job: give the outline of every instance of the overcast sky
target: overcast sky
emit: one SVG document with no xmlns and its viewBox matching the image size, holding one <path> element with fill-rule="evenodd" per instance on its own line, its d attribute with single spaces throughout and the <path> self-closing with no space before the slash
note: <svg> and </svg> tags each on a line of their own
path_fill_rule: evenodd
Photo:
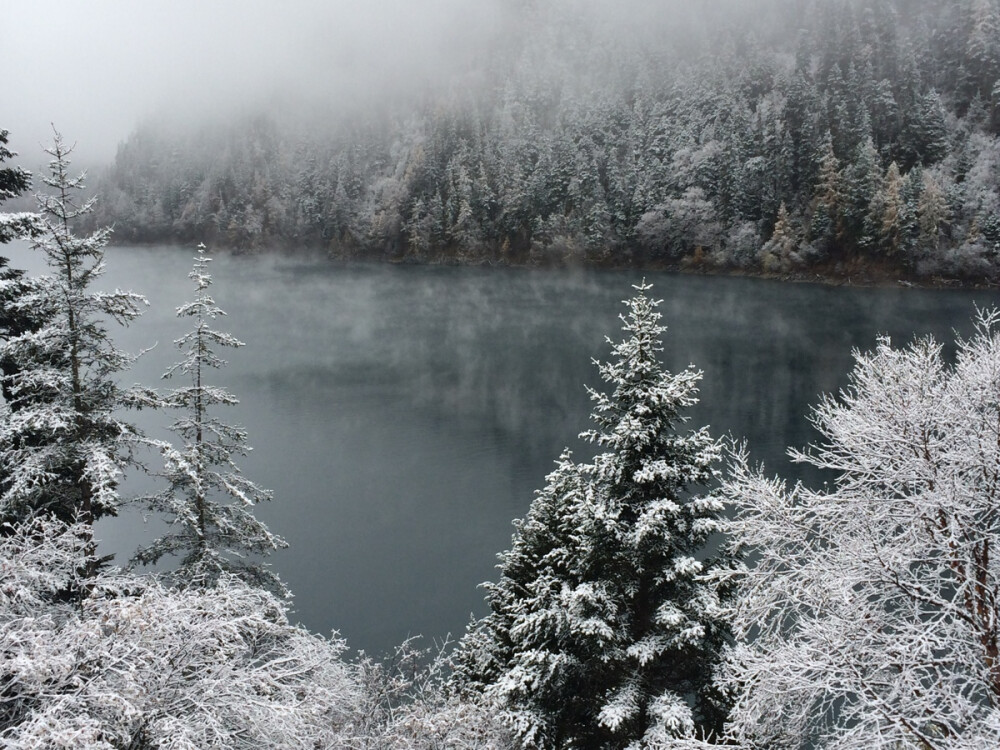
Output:
<svg viewBox="0 0 1000 750">
<path fill-rule="evenodd" d="M 170 112 L 197 115 L 282 96 L 309 95 L 328 100 L 349 99 L 375 89 L 382 91 L 454 73 L 477 51 L 478 40 L 503 20 L 495 9 L 501 0 L 85 0 L 0 0 L 0 49 L 2 53 L 0 127 L 11 131 L 11 146 L 21 154 L 19 161 L 30 169 L 44 162 L 38 147 L 49 139 L 53 122 L 68 140 L 78 142 L 77 159 L 84 162 L 109 160 L 139 120 Z"/>
</svg>

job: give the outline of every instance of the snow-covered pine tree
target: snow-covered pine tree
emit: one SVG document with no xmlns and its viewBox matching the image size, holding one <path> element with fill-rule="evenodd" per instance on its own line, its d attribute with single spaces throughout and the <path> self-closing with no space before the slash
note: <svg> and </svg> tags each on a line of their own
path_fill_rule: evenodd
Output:
<svg viewBox="0 0 1000 750">
<path fill-rule="evenodd" d="M 843 235 L 842 214 L 844 207 L 843 180 L 839 161 L 834 152 L 832 138 L 828 130 L 818 158 L 818 179 L 812 204 L 812 210 L 808 240 L 825 253 L 834 251 L 838 238 Z"/>
<path fill-rule="evenodd" d="M 40 324 L 30 310 L 22 309 L 16 302 L 27 292 L 27 283 L 22 270 L 10 268 L 8 258 L 0 256 L 0 337 L 4 340 L 38 328 Z M 0 245 L 16 239 L 26 238 L 40 230 L 39 214 L 24 212 L 12 213 L 0 213 Z M 20 196 L 30 188 L 30 173 L 20 167 L 0 167 L 0 203 Z M 17 155 L 7 148 L 8 131 L 0 129 L 0 165 Z M 0 371 L 8 378 L 16 373 L 17 365 L 7 357 L 0 360 Z M 13 401 L 7 380 L 0 379 L 0 388 L 8 405 Z"/>
<path fill-rule="evenodd" d="M 38 229 L 38 214 L 23 212 L 15 213 L 0 213 L 0 245 L 15 239 L 27 236 Z M 31 174 L 20 167 L 0 167 L 0 203 L 18 197 L 29 190 Z M 0 128 L 0 164 L 13 158 L 16 154 L 7 148 L 9 131 Z"/>
<path fill-rule="evenodd" d="M 725 561 L 708 559 L 708 542 L 720 527 L 721 500 L 689 491 L 712 480 L 720 449 L 705 429 L 681 433 L 682 410 L 694 404 L 700 373 L 690 368 L 675 376 L 663 368 L 659 303 L 646 295 L 651 286 L 642 283 L 623 317 L 626 339 L 613 347 L 614 361 L 599 366 L 611 394 L 592 391 L 597 427 L 581 436 L 606 449 L 589 464 L 573 464 L 565 454 L 523 522 L 518 523 L 511 550 L 501 556 L 499 583 L 488 585 L 491 614 L 471 627 L 458 652 L 456 681 L 460 687 L 483 690 L 513 712 L 517 733 L 528 748 L 615 748 L 660 746 L 674 739 L 718 735 L 728 709 L 713 687 L 715 667 L 730 633 L 723 605 L 730 593 L 712 576 Z"/>
<path fill-rule="evenodd" d="M 136 553 L 133 563 L 154 564 L 165 555 L 182 555 L 180 567 L 170 575 L 181 585 L 210 586 L 225 572 L 255 585 L 285 594 L 283 583 L 258 558 L 287 545 L 252 515 L 252 506 L 271 498 L 271 493 L 244 476 L 234 461 L 234 456 L 248 454 L 247 435 L 243 428 L 225 423 L 210 414 L 213 407 L 238 404 L 238 400 L 225 389 L 205 383 L 206 371 L 223 367 L 227 363 L 216 354 L 213 347 L 240 347 L 245 344 L 228 333 L 214 330 L 209 322 L 225 314 L 208 292 L 213 278 L 206 272 L 210 258 L 199 255 L 189 276 L 196 283 L 196 299 L 177 308 L 177 316 L 194 318 L 194 328 L 174 342 L 185 356 L 162 376 L 167 379 L 177 373 L 190 379 L 190 385 L 173 389 L 159 399 L 162 406 L 185 412 L 168 428 L 184 442 L 179 449 L 167 443 L 160 444 L 165 463 L 162 475 L 169 485 L 161 492 L 144 499 L 152 510 L 165 513 L 172 528 L 168 533 Z"/>
<path fill-rule="evenodd" d="M 45 151 L 52 157 L 48 176 L 42 180 L 53 192 L 37 194 L 42 223 L 31 245 L 43 254 L 52 273 L 29 281 L 23 293 L 10 303 L 13 312 L 30 313 L 35 323 L 0 344 L 0 360 L 4 361 L 3 390 L 10 397 L 9 410 L 0 424 L 0 517 L 16 520 L 37 511 L 53 514 L 66 523 L 79 522 L 89 535 L 94 520 L 115 513 L 119 503 L 117 484 L 129 457 L 129 447 L 137 432 L 116 413 L 130 398 L 119 386 L 114 377 L 133 363 L 134 357 L 114 347 L 105 328 L 109 320 L 125 325 L 137 317 L 146 302 L 142 296 L 118 290 L 106 294 L 90 290 L 103 271 L 104 248 L 111 230 L 102 229 L 82 238 L 72 232 L 73 220 L 92 211 L 95 199 L 77 201 L 86 176 L 71 177 L 68 171 L 71 150 L 56 131 L 52 146 Z M 95 547 L 89 537 L 85 545 L 86 577 L 92 574 L 97 564 Z"/>
<path fill-rule="evenodd" d="M 588 628 L 584 610 L 603 600 L 601 584 L 585 581 L 587 532 L 597 515 L 586 510 L 589 481 L 566 449 L 533 501 L 525 518 L 516 520 L 511 549 L 499 555 L 501 575 L 497 582 L 485 584 L 491 614 L 471 624 L 457 651 L 452 682 L 461 692 L 483 693 L 509 710 L 515 732 L 525 747 L 552 748 L 564 746 L 575 725 L 588 720 L 589 702 L 575 702 L 577 684 L 587 678 L 587 665 L 597 660 L 609 641 L 603 632 Z"/>
<path fill-rule="evenodd" d="M 908 238 L 908 226 L 913 220 L 908 214 L 904 191 L 905 184 L 897 163 L 893 161 L 889 166 L 880 193 L 877 197 L 873 207 L 881 213 L 879 225 L 879 244 L 882 252 L 889 257 L 903 250 Z"/>
<path fill-rule="evenodd" d="M 691 491 L 712 481 L 720 450 L 705 428 L 682 433 L 678 428 L 689 419 L 681 411 L 697 403 L 697 385 L 702 373 L 691 368 L 672 375 L 660 362 L 662 332 L 658 302 L 645 294 L 652 287 L 643 282 L 628 302 L 629 314 L 622 317 L 627 338 L 613 347 L 613 360 L 599 366 L 611 394 L 591 390 L 596 428 L 580 436 L 605 449 L 592 463 L 598 535 L 590 551 L 589 576 L 610 586 L 614 597 L 605 609 L 604 628 L 616 641 L 593 666 L 594 720 L 579 746 L 599 747 L 656 746 L 673 738 L 721 731 L 727 708 L 714 688 L 714 671 L 730 632 L 723 605 L 729 592 L 714 581 L 713 574 L 729 561 L 707 557 L 709 539 L 719 531 L 723 503 L 716 497 Z"/>
<path fill-rule="evenodd" d="M 761 248 L 760 255 L 762 268 L 766 271 L 772 273 L 781 273 L 790 271 L 801 259 L 796 252 L 799 248 L 799 239 L 798 232 L 791 219 L 783 201 L 779 208 L 777 218 L 771 238 Z"/>
<path fill-rule="evenodd" d="M 919 252 L 926 256 L 934 256 L 939 250 L 941 239 L 951 221 L 951 211 L 945 191 L 935 173 L 929 170 L 922 172 L 922 187 L 917 206 L 919 234 L 917 239 Z"/>
</svg>

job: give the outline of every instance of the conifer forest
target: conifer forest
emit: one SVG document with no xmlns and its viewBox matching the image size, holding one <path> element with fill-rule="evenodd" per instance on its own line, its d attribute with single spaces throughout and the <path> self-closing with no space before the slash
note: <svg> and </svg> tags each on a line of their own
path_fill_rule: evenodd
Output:
<svg viewBox="0 0 1000 750">
<path fill-rule="evenodd" d="M 568 2 L 525 3 L 522 23 L 497 35 L 476 68 L 445 92 L 404 96 L 306 124 L 271 115 L 247 113 L 238 121 L 180 130 L 148 120 L 122 144 L 100 187 L 99 225 L 114 222 L 120 242 L 203 241 L 239 248 L 313 246 L 341 256 L 415 261 L 450 260 L 539 264 L 674 265 L 785 274 L 815 270 L 839 277 L 862 271 L 989 280 L 997 273 L 998 223 L 1000 16 L 992 0 L 766 0 L 706 3 L 637 32 L 636 26 L 598 25 Z"/>
<path fill-rule="evenodd" d="M 395 87 L 368 90 L 368 79 L 335 104 L 296 93 L 193 116 L 167 112 L 140 118 L 104 165 L 80 171 L 74 142 L 51 124 L 40 170 L 18 132 L 0 128 L 0 720 L 0 746 L 14 750 L 478 750 L 968 750 L 1000 747 L 1000 208 L 1000 0 L 705 0 L 696 4 L 554 0 L 486 0 L 492 22 L 454 52 L 461 71 L 387 69 Z M 284 498 L 251 475 L 253 434 L 234 416 L 254 411 L 228 383 L 256 384 L 232 373 L 255 338 L 277 338 L 308 355 L 277 364 L 290 371 L 305 361 L 306 381 L 374 385 L 373 403 L 398 397 L 426 428 L 475 442 L 467 423 L 488 422 L 497 444 L 540 452 L 530 426 L 544 424 L 563 440 L 523 508 L 463 631 L 410 636 L 384 653 L 366 653 L 339 632 L 306 627 L 279 562 L 292 540 L 282 527 Z M 229 263 L 309 257 L 354 280 L 377 264 L 406 285 L 427 268 L 446 273 L 403 304 L 400 339 L 368 353 L 365 369 L 321 354 L 387 337 L 373 306 L 358 304 L 329 329 L 282 311 L 276 329 L 245 332 L 215 282 Z M 607 330 L 573 321 L 541 342 L 517 319 L 505 339 L 484 288 L 501 275 L 629 279 Z M 728 397 L 760 363 L 745 352 L 821 352 L 808 366 L 849 362 L 801 414 L 743 414 L 747 437 L 706 422 L 704 398 Z M 145 245 L 162 254 L 185 252 L 187 300 L 174 309 L 172 339 L 131 352 L 121 343 L 150 309 L 150 298 L 107 281 L 114 262 Z M 691 364 L 673 320 L 680 305 L 728 310 L 725 295 L 682 298 L 665 280 L 738 291 L 764 284 L 752 341 Z M 238 290 L 240 306 L 309 307 L 314 321 L 363 298 L 334 295 L 325 276 L 291 265 L 286 286 Z M 830 301 L 856 284 L 880 287 L 856 306 L 900 303 L 910 336 L 871 331 L 865 347 L 835 330 L 845 307 Z M 810 287 L 832 334 L 797 348 L 765 349 L 772 340 L 810 336 L 759 311 L 790 287 Z M 523 392 L 555 374 L 565 350 L 592 360 L 584 420 L 557 394 Z M 808 439 L 786 447 L 788 464 L 763 465 L 753 439 L 796 418 L 808 422 Z M 130 555 L 106 553 L 103 523 L 132 512 L 149 522 Z M 361 445 L 383 473 L 440 470 L 385 446 Z M 970 293 L 962 324 L 944 339 L 924 331 L 954 311 L 932 295 Z M 281 449 L 334 451 L 331 435 L 303 421 Z M 525 316 L 581 303 L 526 284 Z M 132 369 L 155 348 L 172 360 L 156 382 L 138 383 Z M 331 388 L 309 408 L 358 413 L 369 404 Z M 762 388 L 792 390 L 802 362 L 776 362 Z M 366 495 L 374 482 L 359 481 L 351 501 L 364 515 L 403 513 Z M 308 598 L 334 586 L 317 556 Z M 337 517 L 307 517 L 332 547 Z M 464 307 L 456 290 L 471 269 L 481 276 Z M 164 285 L 151 264 L 137 284 Z M 367 416 L 346 429 L 364 444 Z M 463 411 L 462 391 L 488 395 Z M 319 87 L 323 69 L 297 71 Z M 730 373 L 709 387 L 712 366 Z"/>
</svg>

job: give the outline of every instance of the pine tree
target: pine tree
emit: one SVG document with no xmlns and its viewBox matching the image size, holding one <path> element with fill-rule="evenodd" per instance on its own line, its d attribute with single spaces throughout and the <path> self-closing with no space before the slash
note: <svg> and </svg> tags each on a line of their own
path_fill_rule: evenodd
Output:
<svg viewBox="0 0 1000 750">
<path fill-rule="evenodd" d="M 696 403 L 696 384 L 702 375 L 690 368 L 674 376 L 660 364 L 662 326 L 656 302 L 645 295 L 651 287 L 643 282 L 623 319 L 626 339 L 613 347 L 614 361 L 599 366 L 611 394 L 592 391 L 596 428 L 580 436 L 606 449 L 589 464 L 572 464 L 566 454 L 518 528 L 510 551 L 501 556 L 500 581 L 489 586 L 490 615 L 472 626 L 461 647 L 456 682 L 499 699 L 513 711 L 519 736 L 527 746 L 543 748 L 614 748 L 659 746 L 675 738 L 720 732 L 727 708 L 713 688 L 713 673 L 729 631 L 722 605 L 730 593 L 712 578 L 722 561 L 706 559 L 706 542 L 718 530 L 722 505 L 717 499 L 689 491 L 712 480 L 719 449 L 705 429 L 681 434 L 682 410 Z"/>
<path fill-rule="evenodd" d="M 5 244 L 13 240 L 30 235 L 38 229 L 37 214 L 20 212 L 11 214 L 7 213 L 0 213 L 0 244 Z M 0 203 L 20 196 L 29 189 L 31 174 L 20 167 L 0 167 Z M 13 158 L 16 154 L 7 148 L 9 131 L 0 128 L 0 164 Z"/>
<path fill-rule="evenodd" d="M 22 270 L 10 268 L 8 258 L 0 256 L 0 339 L 5 340 L 39 328 L 41 324 L 32 310 L 25 308 L 17 302 L 27 293 L 29 286 Z M 5 244 L 13 240 L 29 237 L 40 231 L 39 215 L 33 213 L 19 212 L 15 213 L 0 213 L 0 244 Z M 0 203 L 18 197 L 30 188 L 30 173 L 19 167 L 1 167 L 0 172 Z M 10 380 L 18 371 L 17 365 L 8 357 L 0 358 L 0 372 L 5 377 L 0 379 L 0 389 L 8 406 L 13 402 L 13 395 L 10 389 Z M 17 155 L 7 148 L 8 131 L 0 129 L 0 165 Z"/>
<path fill-rule="evenodd" d="M 1000 10 L 995 0 L 974 0 L 970 8 L 972 25 L 966 49 L 974 90 L 983 98 L 988 98 L 992 92 L 993 85 L 1000 75 Z"/>
<path fill-rule="evenodd" d="M 167 514 L 172 530 L 135 554 L 134 563 L 154 564 L 165 555 L 183 555 L 180 566 L 171 576 L 181 584 L 212 585 L 222 573 L 231 573 L 250 583 L 282 593 L 286 591 L 277 576 L 255 559 L 287 545 L 254 517 L 250 509 L 259 502 L 271 499 L 271 493 L 243 476 L 232 457 L 246 454 L 250 449 L 246 443 L 247 435 L 241 428 L 221 422 L 209 414 L 211 407 L 238 404 L 237 398 L 224 389 L 205 383 L 206 371 L 223 367 L 227 363 L 216 354 L 213 347 L 242 347 L 244 343 L 229 334 L 212 329 L 209 322 L 225 314 L 207 291 L 213 280 L 206 271 L 210 259 L 199 255 L 189 276 L 196 284 L 196 299 L 177 308 L 177 316 L 194 318 L 194 328 L 174 342 L 185 356 L 162 376 L 167 379 L 178 373 L 191 379 L 189 385 L 173 389 L 160 399 L 161 406 L 186 412 L 168 428 L 184 441 L 181 449 L 165 443 L 160 446 L 166 463 L 162 474 L 169 487 L 146 500 L 152 510 Z M 232 499 L 226 505 L 215 499 L 216 494 Z"/>
<path fill-rule="evenodd" d="M 900 173 L 898 166 L 895 161 L 890 164 L 885 177 L 883 188 L 877 200 L 881 212 L 880 231 L 880 245 L 883 253 L 888 256 L 894 256 L 905 247 L 911 222 L 904 196 L 904 180 Z"/>
<path fill-rule="evenodd" d="M 819 162 L 819 178 L 816 186 L 809 229 L 809 238 L 819 249 L 829 252 L 833 250 L 837 241 L 843 234 L 842 214 L 844 201 L 840 163 L 834 152 L 831 135 L 827 133 Z"/>
<path fill-rule="evenodd" d="M 873 220 L 872 203 L 881 187 L 882 173 L 878 155 L 872 140 L 869 138 L 855 150 L 853 161 L 844 168 L 843 190 L 845 201 L 845 207 L 843 213 L 844 241 L 860 248 L 870 248 L 878 239 L 878 222 Z"/>
<path fill-rule="evenodd" d="M 84 175 L 70 177 L 69 149 L 57 131 L 52 146 L 45 151 L 52 157 L 45 182 L 54 192 L 37 196 L 43 223 L 31 246 L 43 254 L 52 273 L 30 281 L 29 287 L 14 305 L 16 310 L 29 311 L 36 324 L 0 345 L 0 361 L 5 362 L 4 391 L 10 396 L 10 411 L 0 425 L 0 517 L 19 519 L 36 512 L 51 513 L 66 523 L 80 522 L 86 531 L 84 576 L 89 578 L 97 568 L 96 548 L 90 535 L 93 522 L 103 516 L 115 514 L 119 504 L 117 485 L 123 470 L 130 463 L 130 448 L 137 436 L 135 429 L 119 417 L 118 410 L 132 401 L 132 395 L 118 386 L 114 377 L 131 365 L 135 358 L 113 347 L 104 321 L 111 320 L 124 325 L 137 318 L 146 299 L 131 292 L 98 293 L 90 289 L 104 269 L 104 248 L 111 230 L 102 229 L 82 238 L 72 232 L 73 221 L 93 211 L 94 198 L 78 203 L 75 192 L 84 189 Z"/>
<path fill-rule="evenodd" d="M 796 252 L 799 246 L 797 231 L 790 218 L 784 202 L 779 207 L 778 215 L 772 235 L 768 242 L 760 250 L 761 264 L 764 270 L 770 273 L 788 272 L 794 266 L 798 259 Z"/>
<path fill-rule="evenodd" d="M 946 155 L 949 149 L 948 133 L 943 104 L 937 91 L 931 91 L 916 99 L 907 117 L 900 139 L 899 149 L 901 162 L 906 169 L 918 163 L 926 166 L 936 163 Z"/>
<path fill-rule="evenodd" d="M 453 681 L 463 691 L 483 692 L 510 708 L 516 733 L 528 748 L 563 747 L 572 734 L 574 726 L 588 721 L 591 706 L 587 700 L 578 700 L 573 688 L 588 678 L 588 665 L 597 660 L 610 642 L 603 632 L 588 628 L 585 612 L 601 601 L 604 588 L 585 581 L 586 541 L 596 515 L 583 507 L 588 498 L 586 477 L 567 449 L 560 457 L 543 490 L 538 492 L 525 518 L 516 522 L 511 549 L 499 555 L 501 574 L 498 582 L 485 584 L 490 614 L 471 625 L 457 653 Z"/>
<path fill-rule="evenodd" d="M 636 287 L 638 294 L 628 301 L 629 315 L 623 321 L 627 338 L 612 349 L 616 360 L 599 366 L 602 377 L 613 389 L 611 395 L 592 391 L 598 428 L 581 436 L 609 451 L 596 456 L 592 465 L 600 527 L 591 574 L 613 586 L 614 606 L 607 609 L 606 626 L 619 642 L 605 654 L 599 682 L 603 687 L 595 734 L 610 746 L 624 747 L 637 740 L 649 744 L 697 731 L 720 731 L 726 710 L 717 702 L 711 675 L 729 632 L 720 603 L 720 590 L 707 580 L 721 561 L 703 559 L 708 538 L 718 530 L 722 504 L 715 498 L 690 494 L 688 489 L 706 485 L 715 476 L 712 467 L 720 452 L 705 428 L 683 434 L 676 429 L 688 419 L 680 411 L 695 404 L 700 373 L 690 368 L 675 376 L 664 369 L 658 358 L 662 350 L 659 302 L 645 295 L 651 287 L 644 283 Z"/>
</svg>

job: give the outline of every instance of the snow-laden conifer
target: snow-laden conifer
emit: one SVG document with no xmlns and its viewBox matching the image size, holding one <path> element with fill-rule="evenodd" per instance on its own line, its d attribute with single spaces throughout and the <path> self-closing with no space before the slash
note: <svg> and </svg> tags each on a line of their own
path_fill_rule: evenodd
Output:
<svg viewBox="0 0 1000 750">
<path fill-rule="evenodd" d="M 32 312 L 16 303 L 27 292 L 29 283 L 22 270 L 10 268 L 8 258 L 0 256 L 0 339 L 6 340 L 37 328 L 41 325 Z M 41 230 L 40 215 L 33 213 L 20 212 L 16 213 L 0 213 L 0 245 L 13 240 L 27 238 Z M 21 167 L 0 167 L 0 203 L 19 196 L 29 189 L 31 174 Z M 8 380 L 0 379 L 0 389 L 8 406 L 13 399 L 8 379 L 17 372 L 18 366 L 9 356 L 0 359 L 0 370 Z M 7 149 L 8 131 L 0 129 L 0 164 L 14 157 L 16 153 Z"/>
<path fill-rule="evenodd" d="M 617 642 L 605 655 L 598 698 L 598 734 L 609 747 L 625 747 L 636 741 L 650 746 L 693 733 L 719 731 L 726 713 L 713 684 L 716 663 L 729 633 L 720 590 L 713 578 L 721 561 L 707 558 L 709 538 L 719 531 L 723 505 L 717 497 L 698 493 L 714 476 L 713 464 L 719 457 L 719 447 L 705 428 L 689 432 L 678 429 L 688 420 L 681 412 L 697 402 L 697 384 L 702 374 L 692 368 L 673 375 L 660 362 L 663 331 L 656 302 L 645 294 L 651 287 L 644 283 L 636 287 L 638 293 L 628 302 L 629 314 L 622 319 L 627 338 L 613 347 L 613 359 L 599 366 L 610 393 L 590 391 L 596 406 L 593 417 L 598 427 L 582 436 L 606 450 L 593 460 L 592 470 L 598 517 L 597 539 L 591 551 L 591 575 L 612 585 L 615 599 L 605 623 Z"/>
<path fill-rule="evenodd" d="M 719 449 L 706 430 L 682 431 L 684 409 L 695 404 L 699 373 L 691 368 L 673 375 L 660 362 L 662 332 L 657 301 L 646 296 L 650 286 L 642 283 L 623 317 L 625 340 L 613 346 L 613 358 L 599 369 L 611 392 L 592 391 L 596 428 L 581 435 L 604 449 L 590 464 L 574 464 L 565 453 L 523 521 L 517 523 L 511 550 L 501 555 L 499 582 L 487 585 L 491 614 L 471 626 L 457 656 L 456 684 L 461 688 L 482 690 L 511 710 L 516 731 L 527 746 L 542 748 L 597 748 L 664 747 L 677 740 L 718 734 L 727 711 L 713 684 L 717 661 L 729 634 L 724 605 L 727 592 L 714 578 L 720 563 L 707 557 L 709 539 L 720 530 L 721 500 L 694 492 L 712 480 Z"/>
<path fill-rule="evenodd" d="M 213 415 L 215 407 L 238 404 L 237 399 L 223 388 L 206 383 L 209 372 L 227 364 L 214 350 L 218 347 L 242 348 L 244 343 L 228 333 L 213 329 L 210 322 L 225 315 L 208 291 L 213 279 L 207 272 L 210 258 L 199 255 L 189 276 L 196 283 L 196 298 L 176 309 L 178 317 L 193 319 L 193 328 L 174 343 L 185 355 L 163 375 L 165 379 L 176 375 L 188 379 L 189 384 L 171 390 L 160 398 L 160 406 L 184 412 L 169 428 L 183 443 L 178 447 L 162 442 L 164 490 L 146 499 L 151 509 L 165 514 L 170 525 L 169 532 L 135 554 L 135 562 L 152 565 L 166 555 L 181 556 L 180 567 L 171 575 L 182 584 L 210 585 L 223 573 L 230 573 L 250 583 L 283 592 L 284 588 L 276 576 L 258 558 L 286 545 L 253 515 L 252 507 L 271 498 L 271 493 L 243 475 L 233 457 L 248 454 L 247 435 L 244 429 L 224 422 Z"/>
<path fill-rule="evenodd" d="M 12 213 L 0 212 L 0 245 L 28 236 L 39 230 L 39 218 L 37 214 L 26 212 L 18 212 Z M 28 191 L 30 187 L 31 173 L 18 166 L 0 167 L 0 203 L 15 198 Z M 9 131 L 0 128 L 0 165 L 17 155 L 7 147 Z"/>
<path fill-rule="evenodd" d="M 126 324 L 135 319 L 146 302 L 140 295 L 119 290 L 104 294 L 91 289 L 104 270 L 104 248 L 111 230 L 102 229 L 81 238 L 72 233 L 74 220 L 92 211 L 95 199 L 79 201 L 77 197 L 84 188 L 84 174 L 73 178 L 68 172 L 70 151 L 57 131 L 52 146 L 45 151 L 51 156 L 48 175 L 42 180 L 52 191 L 36 195 L 43 222 L 32 242 L 33 248 L 44 255 L 50 274 L 28 281 L 7 304 L 12 315 L 30 316 L 32 324 L 15 331 L 0 346 L 0 359 L 3 365 L 3 391 L 8 400 L 8 411 L 0 423 L 0 516 L 7 519 L 25 518 L 37 511 L 54 514 L 65 522 L 78 521 L 85 530 L 100 516 L 114 514 L 119 504 L 117 488 L 136 431 L 120 418 L 118 411 L 131 397 L 117 385 L 116 376 L 132 364 L 134 357 L 114 347 L 106 330 L 109 322 Z M 88 568 L 95 566 L 93 545 L 88 543 Z"/>
<path fill-rule="evenodd" d="M 430 750 L 438 748 L 453 750 L 514 750 L 518 745 L 504 721 L 504 714 L 484 700 L 467 700 L 450 693 L 446 688 L 450 661 L 448 657 L 449 643 L 439 644 L 435 652 L 417 647 L 418 638 L 410 638 L 382 659 L 375 659 L 361 652 L 355 664 L 362 701 L 356 706 L 354 720 L 343 730 L 338 747 L 350 750 Z"/>
<path fill-rule="evenodd" d="M 1000 746 L 1000 569 L 996 553 L 1000 542 L 1000 312 L 980 312 L 972 339 L 960 341 L 954 366 L 946 363 L 940 344 L 927 337 L 899 350 L 883 337 L 871 353 L 858 353 L 849 385 L 836 397 L 823 398 L 811 417 L 823 439 L 805 452 L 792 451 L 795 459 L 836 473 L 820 491 L 768 478 L 748 466 L 745 451 L 738 451 L 724 490 L 739 511 L 729 531 L 754 562 L 742 574 L 733 627 L 739 642 L 727 658 L 726 678 L 736 692 L 731 729 L 734 739 L 753 747 L 856 750 L 988 748 Z"/>
<path fill-rule="evenodd" d="M 595 515 L 580 506 L 588 501 L 588 484 L 580 467 L 565 450 L 532 503 L 525 518 L 516 520 L 511 549 L 499 555 L 501 575 L 497 582 L 484 584 L 491 614 L 471 624 L 456 654 L 453 683 L 462 692 L 484 693 L 507 708 L 517 737 L 528 747 L 558 747 L 572 724 L 586 720 L 589 704 L 576 701 L 579 681 L 586 678 L 587 662 L 597 658 L 609 642 L 601 622 L 589 619 L 585 610 L 600 605 L 605 588 L 585 579 L 587 538 Z"/>
</svg>

